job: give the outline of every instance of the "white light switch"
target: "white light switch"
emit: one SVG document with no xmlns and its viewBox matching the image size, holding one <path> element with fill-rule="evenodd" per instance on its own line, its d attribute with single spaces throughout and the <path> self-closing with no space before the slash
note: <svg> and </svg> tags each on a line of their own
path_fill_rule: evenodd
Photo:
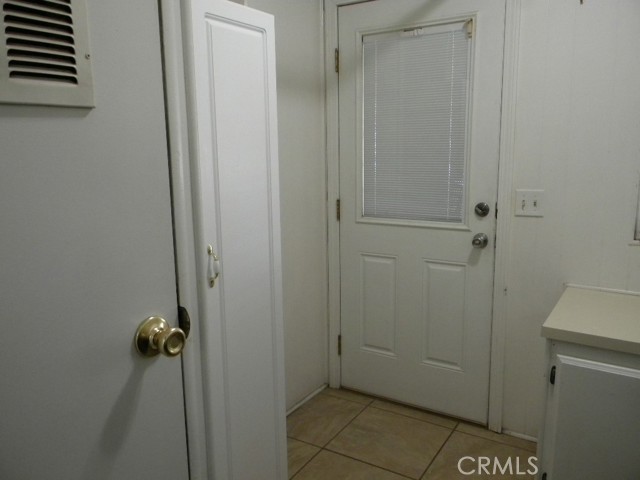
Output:
<svg viewBox="0 0 640 480">
<path fill-rule="evenodd" d="M 515 216 L 524 216 L 543 217 L 543 202 L 544 190 L 522 189 L 516 189 Z"/>
</svg>

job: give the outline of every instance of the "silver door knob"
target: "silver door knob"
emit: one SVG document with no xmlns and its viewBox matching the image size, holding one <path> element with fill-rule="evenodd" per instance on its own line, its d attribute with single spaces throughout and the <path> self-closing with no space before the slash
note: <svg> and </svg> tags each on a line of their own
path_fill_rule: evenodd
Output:
<svg viewBox="0 0 640 480">
<path fill-rule="evenodd" d="M 151 316 L 141 323 L 136 332 L 134 341 L 137 351 L 144 356 L 151 357 L 161 354 L 169 357 L 173 357 L 179 355 L 185 346 L 186 336 L 182 329 L 170 326 L 166 320 L 160 317 Z"/>
<path fill-rule="evenodd" d="M 488 244 L 488 240 L 489 242 L 488 236 L 484 233 L 479 233 L 473 236 L 472 243 L 473 247 L 481 249 L 486 247 Z"/>
</svg>

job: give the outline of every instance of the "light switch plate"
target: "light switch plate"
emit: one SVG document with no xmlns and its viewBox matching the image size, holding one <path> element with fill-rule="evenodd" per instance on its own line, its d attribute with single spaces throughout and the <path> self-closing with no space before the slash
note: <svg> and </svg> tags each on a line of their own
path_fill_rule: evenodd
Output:
<svg viewBox="0 0 640 480">
<path fill-rule="evenodd" d="M 543 217 L 544 195 L 544 190 L 536 189 L 516 189 L 515 216 L 522 216 Z"/>
</svg>

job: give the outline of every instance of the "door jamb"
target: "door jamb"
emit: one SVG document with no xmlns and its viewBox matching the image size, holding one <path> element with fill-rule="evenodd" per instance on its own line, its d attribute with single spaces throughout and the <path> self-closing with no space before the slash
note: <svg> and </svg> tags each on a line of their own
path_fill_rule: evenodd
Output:
<svg viewBox="0 0 640 480">
<path fill-rule="evenodd" d="M 513 174 L 515 162 L 516 104 L 518 81 L 518 68 L 520 41 L 520 28 L 522 0 L 507 0 L 506 4 L 504 49 L 503 58 L 503 78 L 498 175 L 498 188 L 496 242 L 494 273 L 493 313 L 492 326 L 488 426 L 493 431 L 502 432 L 503 427 L 506 336 L 508 317 L 508 274 L 511 251 L 511 236 L 514 202 L 512 193 L 513 187 Z"/>
<path fill-rule="evenodd" d="M 190 479 L 213 478 L 213 472 L 208 472 L 211 461 L 207 440 L 206 424 L 211 409 L 205 409 L 203 375 L 203 352 L 201 348 L 203 331 L 199 322 L 196 263 L 192 198 L 185 78 L 185 67 L 183 55 L 183 37 L 181 3 L 174 0 L 159 0 L 161 23 L 161 36 L 167 132 L 171 179 L 176 275 L 179 302 L 189 313 L 191 320 L 190 338 L 181 356 L 183 381 L 185 415 Z"/>
<path fill-rule="evenodd" d="M 493 314 L 492 318 L 488 424 L 490 430 L 502 432 L 503 420 L 505 354 L 507 317 L 507 277 L 511 247 L 510 243 L 513 202 L 512 194 L 514 158 L 516 101 L 521 8 L 521 0 L 508 0 L 506 4 L 501 123 L 500 130 L 500 147 L 498 171 L 498 189 L 496 243 L 494 267 Z M 328 282 L 329 346 L 329 385 L 337 389 L 341 384 L 340 361 L 337 338 L 340 334 L 340 294 L 339 223 L 335 214 L 335 203 L 339 196 L 339 129 L 338 106 L 338 77 L 335 71 L 335 52 L 338 47 L 338 7 L 371 0 L 324 0 L 326 115 L 327 122 L 326 139 L 327 171 Z"/>
</svg>

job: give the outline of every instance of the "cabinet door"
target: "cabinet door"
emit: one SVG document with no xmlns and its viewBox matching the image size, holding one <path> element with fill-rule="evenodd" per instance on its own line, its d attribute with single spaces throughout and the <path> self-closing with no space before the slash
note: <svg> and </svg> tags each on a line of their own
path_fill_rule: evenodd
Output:
<svg viewBox="0 0 640 480">
<path fill-rule="evenodd" d="M 547 480 L 584 480 L 609 478 L 623 480 L 635 480 L 640 478 L 640 458 L 637 453 L 640 442 L 640 370 L 557 353 L 552 359 L 552 364 L 555 368 L 555 384 L 549 386 L 541 471 L 547 473 Z"/>
<path fill-rule="evenodd" d="M 287 478 L 284 394 L 280 236 L 279 211 L 274 25 L 273 16 L 224 0 L 194 0 L 185 3 L 189 50 L 189 91 L 195 191 L 196 252 L 199 270 L 199 310 L 208 341 L 205 349 L 208 360 L 203 368 L 207 369 L 206 404 L 210 410 L 209 441 L 213 449 L 213 467 L 216 477 L 243 480 L 271 480 Z"/>
</svg>

